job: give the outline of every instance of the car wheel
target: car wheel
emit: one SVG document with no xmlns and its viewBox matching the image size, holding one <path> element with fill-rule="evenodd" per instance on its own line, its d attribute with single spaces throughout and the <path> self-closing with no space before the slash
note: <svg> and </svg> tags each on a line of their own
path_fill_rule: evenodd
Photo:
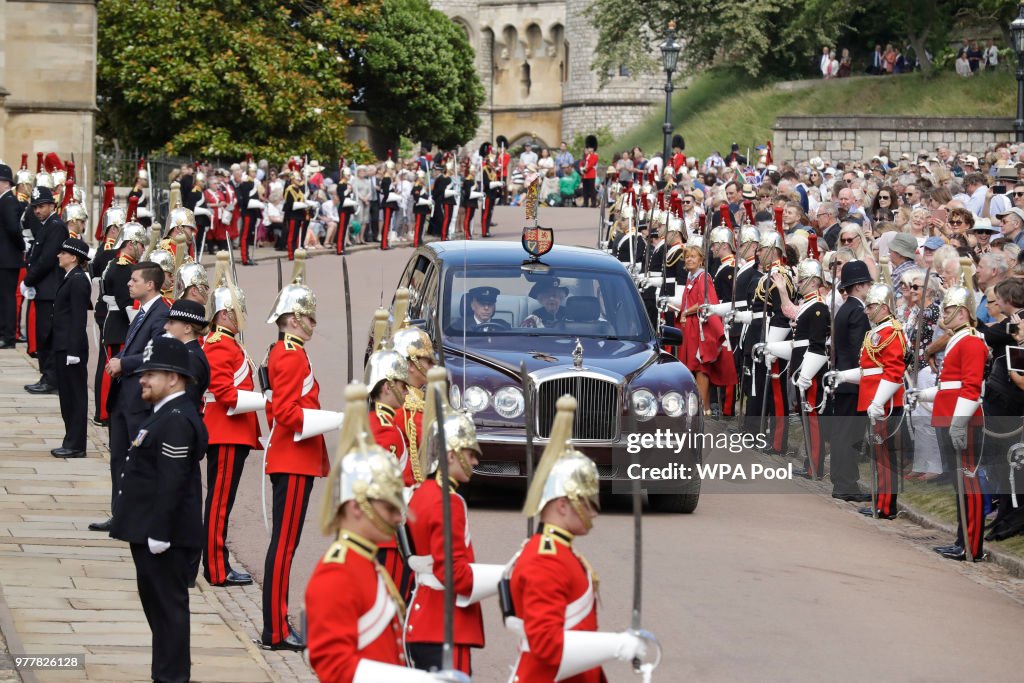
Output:
<svg viewBox="0 0 1024 683">
<path fill-rule="evenodd" d="M 692 487 L 690 492 L 679 494 L 649 494 L 648 498 L 652 509 L 657 512 L 668 513 L 686 514 L 693 513 L 698 506 L 700 494 L 700 485 L 698 481 L 695 486 Z"/>
</svg>

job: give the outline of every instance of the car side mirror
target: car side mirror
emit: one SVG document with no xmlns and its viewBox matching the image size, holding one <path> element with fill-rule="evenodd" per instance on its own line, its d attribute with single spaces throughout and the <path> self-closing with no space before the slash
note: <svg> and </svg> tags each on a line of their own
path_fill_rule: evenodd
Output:
<svg viewBox="0 0 1024 683">
<path fill-rule="evenodd" d="M 661 325 L 659 333 L 659 341 L 664 346 L 680 346 L 683 342 L 683 336 L 681 330 L 673 326 Z"/>
</svg>

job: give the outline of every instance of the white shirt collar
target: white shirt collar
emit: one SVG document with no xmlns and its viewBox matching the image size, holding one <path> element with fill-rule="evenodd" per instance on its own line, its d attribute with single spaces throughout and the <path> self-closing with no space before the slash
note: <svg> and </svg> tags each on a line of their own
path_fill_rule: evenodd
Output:
<svg viewBox="0 0 1024 683">
<path fill-rule="evenodd" d="M 185 394 L 185 390 L 181 390 L 165 397 L 156 404 L 154 405 L 153 410 L 154 414 L 160 410 L 164 405 L 176 398 L 180 396 Z"/>
<path fill-rule="evenodd" d="M 157 295 L 149 301 L 145 303 L 140 305 L 140 314 L 147 313 L 150 308 L 152 307 L 153 303 L 160 299 L 160 295 Z"/>
</svg>

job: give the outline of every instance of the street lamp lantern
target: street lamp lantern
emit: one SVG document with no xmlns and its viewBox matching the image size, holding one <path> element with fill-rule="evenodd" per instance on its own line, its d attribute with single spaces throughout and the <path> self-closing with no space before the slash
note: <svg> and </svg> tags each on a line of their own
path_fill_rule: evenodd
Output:
<svg viewBox="0 0 1024 683">
<path fill-rule="evenodd" d="M 1024 0 L 1021 0 L 1018 17 L 1009 26 L 1017 61 L 1016 78 L 1018 87 L 1016 119 L 1014 123 L 1015 137 L 1016 142 L 1024 142 Z"/>
<path fill-rule="evenodd" d="M 665 117 L 663 125 L 664 142 L 663 147 L 663 160 L 664 168 L 668 168 L 670 158 L 672 129 L 671 116 L 671 99 L 674 88 L 672 81 L 672 76 L 676 69 L 681 48 L 675 37 L 675 31 L 676 25 L 674 21 L 670 21 L 668 25 L 668 32 L 665 40 L 661 43 L 660 48 L 662 56 L 662 64 L 666 73 L 665 96 Z"/>
</svg>

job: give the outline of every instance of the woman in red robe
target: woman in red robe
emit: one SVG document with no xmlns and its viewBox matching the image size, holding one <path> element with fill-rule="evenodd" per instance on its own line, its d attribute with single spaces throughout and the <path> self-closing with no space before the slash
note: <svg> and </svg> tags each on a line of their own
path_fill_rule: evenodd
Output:
<svg viewBox="0 0 1024 683">
<path fill-rule="evenodd" d="M 685 285 L 677 285 L 682 291 L 680 298 L 680 312 L 675 323 L 683 335 L 683 343 L 678 350 L 678 357 L 694 375 L 705 411 L 710 404 L 709 385 L 728 386 L 737 384 L 737 376 L 732 351 L 729 347 L 722 319 L 716 315 L 711 315 L 703 321 L 698 311 L 702 304 L 719 304 L 713 281 L 704 269 L 704 256 L 701 250 L 695 247 L 686 247 L 684 255 L 684 265 L 687 275 Z"/>
</svg>

